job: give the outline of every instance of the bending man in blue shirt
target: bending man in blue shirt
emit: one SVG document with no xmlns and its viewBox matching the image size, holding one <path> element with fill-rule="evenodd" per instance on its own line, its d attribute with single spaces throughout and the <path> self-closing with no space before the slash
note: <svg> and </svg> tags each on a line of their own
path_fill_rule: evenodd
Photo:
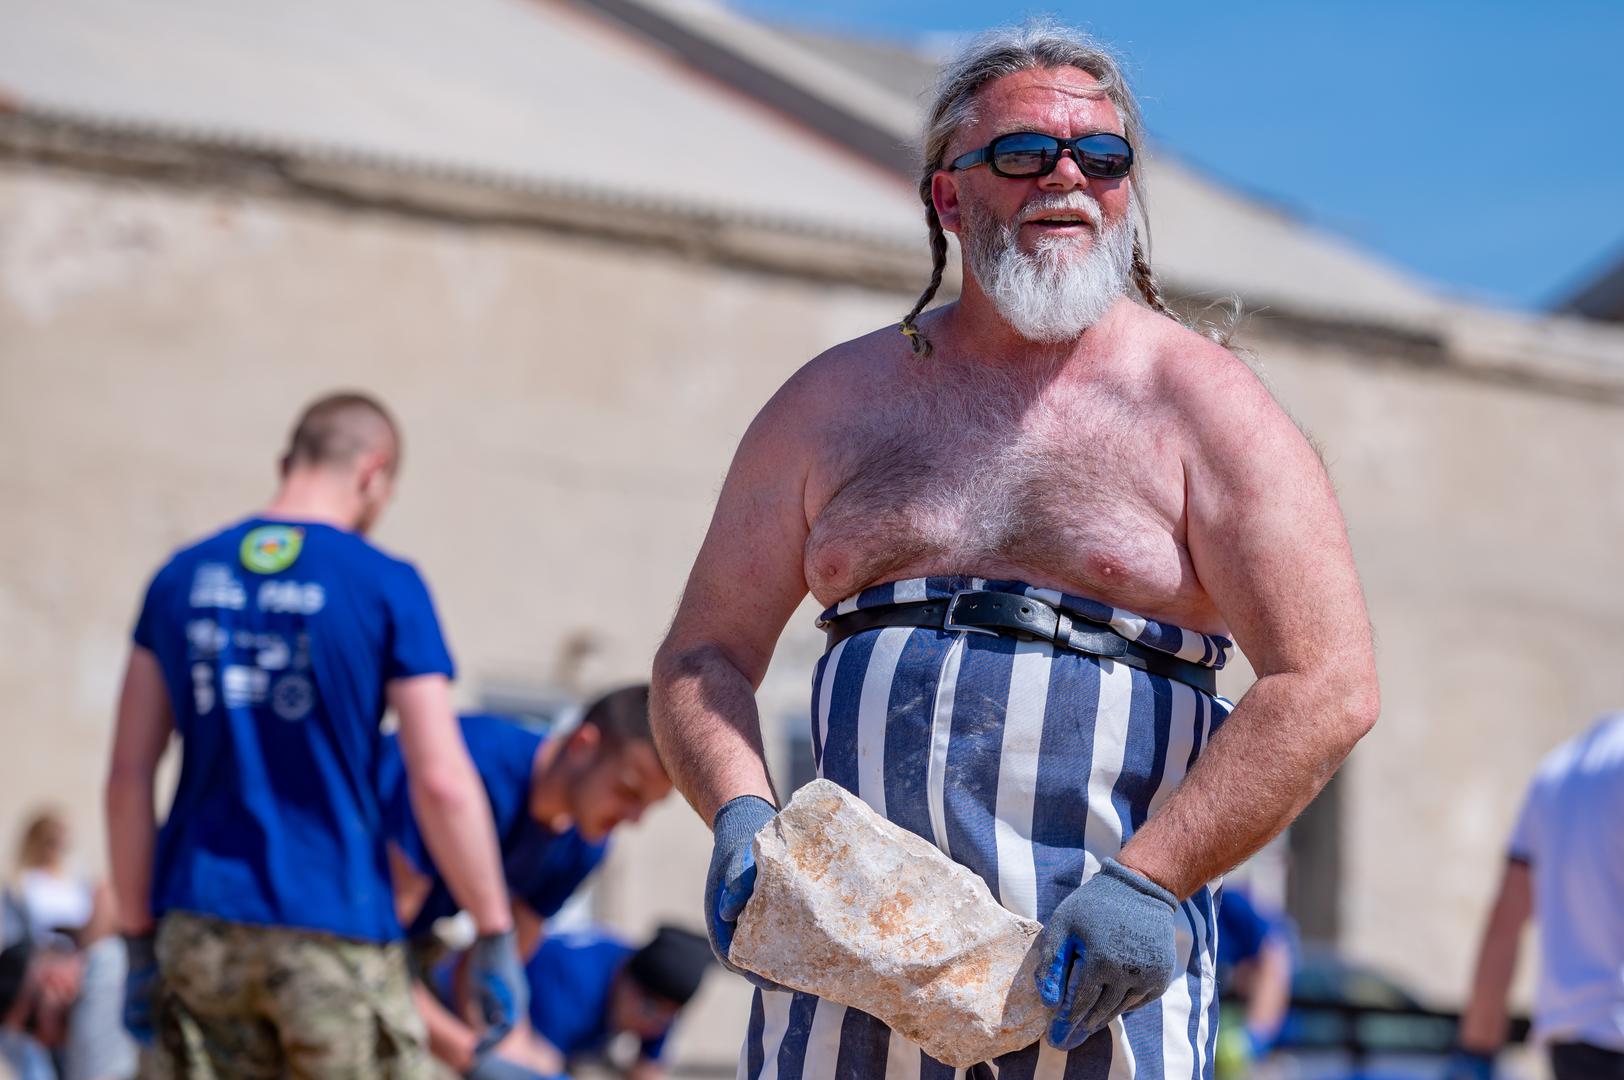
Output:
<svg viewBox="0 0 1624 1080">
<path fill-rule="evenodd" d="M 526 997 L 490 813 L 451 708 L 452 666 L 426 586 L 412 566 L 377 549 L 363 538 L 392 496 L 400 454 L 399 431 L 380 404 L 360 394 L 338 394 L 314 402 L 299 419 L 282 462 L 281 485 L 270 508 L 177 552 L 152 580 L 138 621 L 123 685 L 106 793 L 112 876 L 131 959 L 125 1022 L 149 1043 L 176 1075 L 351 1077 L 422 1075 L 429 1066 L 421 1021 L 412 1006 L 390 880 L 377 775 L 383 744 L 379 723 L 387 706 L 400 718 L 400 749 L 423 839 L 480 935 L 473 952 L 476 990 L 494 1040 L 524 1011 Z M 179 736 L 180 773 L 169 815 L 160 830 L 154 822 L 155 769 L 172 733 Z"/>
<path fill-rule="evenodd" d="M 638 820 L 646 808 L 667 795 L 672 787 L 655 751 L 649 727 L 646 683 L 610 692 L 591 704 L 576 729 L 549 739 L 498 716 L 462 716 L 461 728 L 493 813 L 522 956 L 529 956 L 542 936 L 544 920 L 555 914 L 604 858 L 610 832 L 619 824 Z M 433 922 L 457 912 L 458 906 L 425 845 L 403 783 L 400 752 L 390 744 L 380 773 L 399 916 L 418 955 L 414 968 L 425 969 L 433 952 Z M 427 1024 L 433 1054 L 467 1076 L 485 1080 L 527 1075 L 496 1054 L 475 1029 L 441 1006 L 421 985 L 413 990 Z"/>
<path fill-rule="evenodd" d="M 627 1080 L 664 1080 L 667 1074 L 662 1061 L 670 1031 L 681 1009 L 692 1000 L 713 960 L 707 937 L 669 926 L 660 928 L 653 939 L 639 949 L 599 930 L 563 933 L 545 940 L 525 967 L 530 994 L 529 1026 L 515 1030 L 503 1049 L 557 1080 L 567 1068 L 589 1061 L 609 1067 Z M 637 1049 L 615 1060 L 616 1040 L 629 1034 Z M 442 991 L 454 999 L 455 993 L 448 980 L 442 982 Z"/>
</svg>

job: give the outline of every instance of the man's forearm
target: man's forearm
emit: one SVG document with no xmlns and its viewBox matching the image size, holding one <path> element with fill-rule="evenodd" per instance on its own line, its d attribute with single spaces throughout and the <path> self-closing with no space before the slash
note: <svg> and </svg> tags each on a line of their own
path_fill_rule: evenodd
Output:
<svg viewBox="0 0 1624 1080">
<path fill-rule="evenodd" d="M 145 933 L 152 928 L 150 900 L 156 833 L 154 804 L 155 786 L 153 777 L 132 775 L 115 768 L 106 782 L 104 798 L 109 849 L 109 866 L 120 931 L 127 934 Z"/>
<path fill-rule="evenodd" d="M 472 1067 L 474 1053 L 479 1037 L 471 1028 L 443 1006 L 426 986 L 414 980 L 412 984 L 412 995 L 416 1008 L 424 1021 L 431 1053 L 458 1073 L 465 1073 Z"/>
<path fill-rule="evenodd" d="M 1252 992 L 1247 1003 L 1246 1026 L 1256 1032 L 1272 1038 L 1280 1031 L 1290 1006 L 1292 971 L 1291 947 L 1279 935 L 1271 935 L 1264 943 L 1258 961 L 1258 966 Z"/>
<path fill-rule="evenodd" d="M 1283 673 L 1262 677 L 1243 698 L 1172 796 L 1124 846 L 1118 860 L 1183 898 L 1252 855 L 1287 826 L 1308 805 L 1375 720 L 1375 688 L 1351 679 L 1319 679 L 1295 673 Z"/>
<path fill-rule="evenodd" d="M 412 804 L 426 845 L 458 905 L 469 913 L 481 935 L 509 930 L 512 921 L 490 808 L 478 776 L 464 751 L 460 758 L 450 757 L 435 763 L 431 768 L 415 770 L 410 779 Z"/>
<path fill-rule="evenodd" d="M 1494 1053 L 1505 1040 L 1507 1023 L 1507 1000 L 1514 971 L 1518 946 L 1518 935 L 1514 932 L 1508 933 L 1492 924 L 1480 950 L 1471 994 L 1462 1015 L 1459 1038 L 1462 1047 L 1475 1053 Z"/>
<path fill-rule="evenodd" d="M 756 795 L 776 804 L 777 800 L 767 771 L 753 686 L 748 677 L 719 649 L 712 646 L 676 647 L 669 644 L 656 656 L 651 691 L 651 723 L 661 757 L 675 785 L 709 825 L 722 804 L 740 795 Z"/>
<path fill-rule="evenodd" d="M 1462 1014 L 1459 1041 L 1463 1048 L 1474 1053 L 1491 1054 L 1498 1050 L 1506 1036 L 1508 995 L 1515 971 L 1521 935 L 1531 912 L 1532 902 L 1529 872 L 1525 863 L 1513 862 L 1508 864 L 1480 944 L 1470 996 Z"/>
</svg>

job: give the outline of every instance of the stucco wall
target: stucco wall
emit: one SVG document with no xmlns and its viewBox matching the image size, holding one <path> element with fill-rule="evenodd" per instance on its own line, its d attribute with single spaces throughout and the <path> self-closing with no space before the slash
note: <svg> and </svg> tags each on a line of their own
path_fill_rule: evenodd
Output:
<svg viewBox="0 0 1624 1080">
<path fill-rule="evenodd" d="M 582 692 L 645 675 L 700 540 L 733 447 L 755 409 L 792 370 L 821 347 L 894 318 L 903 298 L 745 274 L 669 257 L 636 259 L 628 249 L 515 232 L 481 231 L 34 172 L 0 171 L 0 461 L 0 502 L 10 507 L 0 576 L 1 698 L 0 843 L 6 842 L 25 808 L 48 799 L 71 808 L 84 861 L 100 866 L 99 781 L 125 643 L 144 582 L 169 549 L 259 507 L 272 492 L 274 461 L 300 405 L 329 388 L 360 385 L 381 395 L 399 415 L 407 437 L 400 497 L 376 539 L 415 560 L 431 584 L 461 672 L 460 695 L 472 703 L 485 685 L 549 687 L 565 676 Z M 685 805 L 674 799 L 624 840 L 598 891 L 602 914 L 634 934 L 667 917 L 696 923 L 709 836 Z M 771 720 L 806 708 L 806 674 L 820 644 L 808 610 L 797 617 L 762 697 Z M 564 665 L 565 644 L 584 635 L 594 644 L 583 664 Z M 737 1035 L 724 1030 L 709 1057 L 733 1058 Z"/>
</svg>

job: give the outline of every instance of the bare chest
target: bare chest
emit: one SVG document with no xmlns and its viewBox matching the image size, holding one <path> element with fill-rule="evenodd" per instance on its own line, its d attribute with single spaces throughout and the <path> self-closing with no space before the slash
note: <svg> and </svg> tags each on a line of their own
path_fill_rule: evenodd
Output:
<svg viewBox="0 0 1624 1080">
<path fill-rule="evenodd" d="M 805 571 L 814 595 L 827 604 L 881 581 L 936 574 L 1011 577 L 1087 595 L 1130 609 L 1170 617 L 1202 604 L 1183 539 L 1183 473 L 1177 446 L 1153 410 L 1107 387 L 1052 386 L 1017 389 L 972 384 L 929 387 L 859 411 L 848 425 L 831 432 L 806 549 Z"/>
</svg>

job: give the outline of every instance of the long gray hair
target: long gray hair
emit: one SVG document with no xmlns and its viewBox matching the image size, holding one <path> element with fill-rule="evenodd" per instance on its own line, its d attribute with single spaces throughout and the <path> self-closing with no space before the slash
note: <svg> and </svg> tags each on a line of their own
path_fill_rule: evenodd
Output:
<svg viewBox="0 0 1624 1080">
<path fill-rule="evenodd" d="M 1071 66 L 1093 76 L 1120 116 L 1126 137 L 1137 153 L 1130 173 L 1131 193 L 1148 238 L 1138 153 L 1145 139 L 1139 107 L 1125 80 L 1119 61 L 1107 48 L 1083 33 L 1049 22 L 1035 22 L 980 34 L 944 66 L 937 84 L 925 132 L 924 159 L 918 190 L 925 207 L 933 265 L 930 282 L 900 326 L 918 356 L 928 356 L 931 346 L 914 322 L 938 291 L 947 265 L 947 239 L 931 197 L 932 176 L 943 167 L 948 144 L 962 126 L 976 121 L 977 92 L 992 81 L 1024 70 Z M 1136 235 L 1132 251 L 1131 280 L 1152 309 L 1165 313 L 1169 312 L 1140 240 Z"/>
</svg>

